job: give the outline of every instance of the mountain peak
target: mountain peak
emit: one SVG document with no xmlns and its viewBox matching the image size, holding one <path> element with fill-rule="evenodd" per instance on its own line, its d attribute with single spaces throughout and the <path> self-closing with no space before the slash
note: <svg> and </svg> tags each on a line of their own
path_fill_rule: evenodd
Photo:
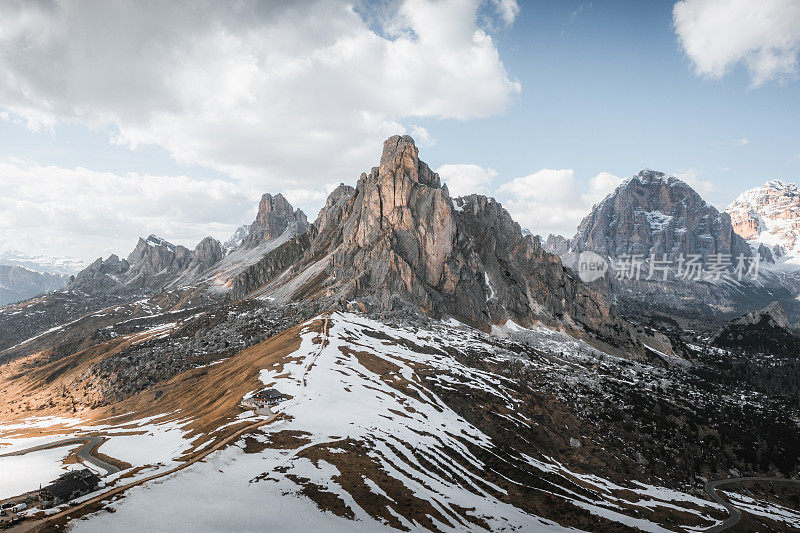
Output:
<svg viewBox="0 0 800 533">
<path fill-rule="evenodd" d="M 749 249 L 746 243 L 732 232 L 730 218 L 705 202 L 693 188 L 679 179 L 666 173 L 649 169 L 644 169 L 628 180 L 593 209 L 591 213 L 582 221 L 570 245 L 570 251 L 579 252 L 589 250 L 611 257 L 634 254 L 648 257 L 652 254 L 666 254 L 671 258 L 684 254 L 707 254 L 720 253 L 736 255 L 742 253 L 749 255 Z"/>
<path fill-rule="evenodd" d="M 293 214 L 293 207 L 283 195 L 279 193 L 274 196 L 268 193 L 264 193 L 260 201 L 258 216 L 263 219 L 266 215 L 264 213 L 274 212 L 285 216 L 289 216 Z"/>
<path fill-rule="evenodd" d="M 273 195 L 265 192 L 260 201 L 255 221 L 250 226 L 247 234 L 243 239 L 243 243 L 247 246 L 254 246 L 266 241 L 270 241 L 279 237 L 293 224 L 298 234 L 306 231 L 308 225 L 306 215 L 299 209 L 295 210 L 289 201 L 280 193 Z"/>
<path fill-rule="evenodd" d="M 793 183 L 787 183 L 780 179 L 773 179 L 766 182 L 764 186 L 765 188 L 768 187 L 774 189 L 780 190 L 784 190 L 797 191 L 797 185 Z"/>
<path fill-rule="evenodd" d="M 383 144 L 383 150 L 380 161 L 380 167 L 392 162 L 398 155 L 407 151 L 411 154 L 418 160 L 418 150 L 412 137 L 407 135 L 396 135 L 388 138 Z"/>
<path fill-rule="evenodd" d="M 175 246 L 171 243 L 162 238 L 159 237 L 151 233 L 146 239 L 139 239 L 149 246 L 163 246 L 173 250 Z"/>
</svg>

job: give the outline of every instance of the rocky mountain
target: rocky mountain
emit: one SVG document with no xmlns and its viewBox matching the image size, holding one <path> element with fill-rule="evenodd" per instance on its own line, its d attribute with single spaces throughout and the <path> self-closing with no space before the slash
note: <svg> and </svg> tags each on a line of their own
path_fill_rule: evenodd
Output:
<svg viewBox="0 0 800 533">
<path fill-rule="evenodd" d="M 308 226 L 306 215 L 299 209 L 295 210 L 282 194 L 272 195 L 268 193 L 262 196 L 256 218 L 247 231 L 247 235 L 243 237 L 242 244 L 247 247 L 252 247 L 264 242 L 273 240 L 281 236 L 292 225 L 296 234 L 301 234 L 305 232 Z"/>
<path fill-rule="evenodd" d="M 220 243 L 211 237 L 204 238 L 192 251 L 182 246 L 173 244 L 151 234 L 147 239 L 140 238 L 136 246 L 126 259 L 121 259 L 114 254 L 104 261 L 101 257 L 69 281 L 68 289 L 87 293 L 133 291 L 153 292 L 164 288 L 180 280 L 205 271 L 223 258 L 225 254 Z"/>
<path fill-rule="evenodd" d="M 88 265 L 87 262 L 70 257 L 56 257 L 41 255 L 31 255 L 15 250 L 5 250 L 0 253 L 0 265 L 16 266 L 20 266 L 29 270 L 46 274 L 56 274 L 69 276 L 77 273 Z"/>
<path fill-rule="evenodd" d="M 595 252 L 608 259 L 610 287 L 622 312 L 631 317 L 667 316 L 692 329 L 717 328 L 738 314 L 763 307 L 778 299 L 795 320 L 800 316 L 800 308 L 796 299 L 798 282 L 774 274 L 758 262 L 766 253 L 759 254 L 735 231 L 730 215 L 709 205 L 688 184 L 673 176 L 650 170 L 643 170 L 623 183 L 592 210 L 581 222 L 565 253 L 561 253 L 565 263 L 576 268 L 580 252 Z M 563 250 L 564 242 L 554 238 L 549 242 L 553 249 Z M 698 264 L 692 271 L 687 265 L 693 256 Z M 714 275 L 714 260 L 720 274 Z"/>
<path fill-rule="evenodd" d="M 734 200 L 725 210 L 730 215 L 734 230 L 751 244 L 752 248 L 759 251 L 763 258 L 778 265 L 792 269 L 800 268 L 800 191 L 796 185 L 775 179 L 769 181 L 762 186 L 745 191 Z"/>
<path fill-rule="evenodd" d="M 0 265 L 0 306 L 13 302 L 23 301 L 42 293 L 63 288 L 67 283 L 67 276 L 49 273 L 41 273 L 18 266 Z"/>
<path fill-rule="evenodd" d="M 526 325 L 541 322 L 562 327 L 579 334 L 598 336 L 628 344 L 635 342 L 624 322 L 618 318 L 603 295 L 592 290 L 572 276 L 556 255 L 544 251 L 537 237 L 523 236 L 521 229 L 495 200 L 477 195 L 452 199 L 436 174 L 419 158 L 418 150 L 410 136 L 393 136 L 385 142 L 379 166 L 361 175 L 355 188 L 342 185 L 332 192 L 309 233 L 278 248 L 234 280 L 233 295 L 240 298 L 255 295 L 281 301 L 312 300 L 323 309 L 356 303 L 362 308 L 380 313 L 406 309 L 434 316 L 450 316 L 482 328 L 509 320 Z"/>
<path fill-rule="evenodd" d="M 733 230 L 730 217 L 727 213 L 720 213 L 687 184 L 676 177 L 652 170 L 643 170 L 627 180 L 595 207 L 592 211 L 580 224 L 570 246 L 570 251 L 575 252 L 590 250 L 608 257 L 637 254 L 647 257 L 654 253 L 660 257 L 664 254 L 671 260 L 681 255 L 700 254 L 706 256 L 720 253 L 735 256 L 742 254 L 749 256 L 751 252 L 745 241 Z"/>
</svg>

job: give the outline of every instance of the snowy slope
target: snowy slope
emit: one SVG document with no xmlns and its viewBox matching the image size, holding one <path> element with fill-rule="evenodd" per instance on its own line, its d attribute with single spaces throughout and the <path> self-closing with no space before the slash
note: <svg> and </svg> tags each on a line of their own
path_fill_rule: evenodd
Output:
<svg viewBox="0 0 800 533">
<path fill-rule="evenodd" d="M 260 373 L 262 382 L 292 397 L 277 407 L 281 414 L 278 421 L 204 461 L 162 480 L 129 490 L 126 497 L 110 504 L 117 511 L 113 514 L 102 512 L 74 525 L 76 531 L 138 531 L 144 529 L 179 530 L 294 531 L 301 516 L 305 527 L 323 531 L 372 531 L 389 529 L 455 531 L 491 530 L 558 531 L 567 526 L 591 528 L 628 526 L 647 531 L 671 530 L 647 517 L 669 516 L 674 528 L 682 520 L 712 526 L 721 509 L 717 505 L 685 493 L 640 483 L 620 484 L 596 475 L 574 472 L 562 464 L 525 446 L 522 430 L 535 424 L 524 412 L 513 379 L 470 366 L 463 357 L 472 349 L 487 349 L 487 336 L 453 321 L 431 323 L 424 329 L 386 324 L 357 315 L 336 313 L 326 322 L 320 317 L 301 326 L 299 348 Z M 511 449 L 455 411 L 454 397 L 486 407 L 485 415 L 519 430 L 519 446 Z M 486 354 L 490 363 L 508 363 L 513 353 Z"/>
</svg>

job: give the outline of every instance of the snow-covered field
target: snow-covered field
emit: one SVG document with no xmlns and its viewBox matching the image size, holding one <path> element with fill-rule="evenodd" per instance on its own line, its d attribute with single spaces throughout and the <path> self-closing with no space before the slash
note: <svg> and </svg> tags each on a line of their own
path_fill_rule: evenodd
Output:
<svg viewBox="0 0 800 533">
<path fill-rule="evenodd" d="M 23 456 L 0 457 L 0 499 L 9 498 L 30 491 L 38 489 L 40 485 L 45 485 L 49 482 L 68 470 L 76 468 L 76 465 L 65 465 L 63 461 L 74 446 L 66 446 L 57 448 L 42 450 L 29 453 Z"/>
<path fill-rule="evenodd" d="M 397 528 L 463 531 L 478 529 L 532 531 L 564 531 L 564 527 L 512 504 L 521 489 L 556 496 L 580 511 L 647 531 L 668 531 L 645 518 L 655 509 L 678 509 L 710 526 L 716 522 L 707 514 L 720 506 L 681 492 L 640 483 L 621 486 L 597 476 L 575 473 L 551 458 L 501 455 L 493 440 L 454 411 L 433 392 L 433 386 L 444 388 L 470 387 L 505 406 L 515 424 L 529 424 L 524 413 L 513 412 L 518 400 L 510 392 L 508 378 L 464 365 L 442 348 L 462 349 L 481 341 L 481 334 L 452 322 L 439 323 L 427 331 L 385 325 L 356 314 L 333 314 L 326 344 L 322 345 L 318 319 L 305 324 L 299 349 L 260 374 L 263 383 L 293 397 L 278 407 L 287 417 L 186 469 L 159 480 L 128 490 L 125 497 L 113 502 L 114 514 L 102 512 L 74 525 L 75 531 L 140 531 L 144 529 L 179 530 L 296 531 L 300 519 L 304 528 L 323 531 L 371 531 Z M 525 486 L 499 472 L 497 464 L 524 472 L 520 479 L 534 475 L 557 481 L 551 490 Z"/>
</svg>

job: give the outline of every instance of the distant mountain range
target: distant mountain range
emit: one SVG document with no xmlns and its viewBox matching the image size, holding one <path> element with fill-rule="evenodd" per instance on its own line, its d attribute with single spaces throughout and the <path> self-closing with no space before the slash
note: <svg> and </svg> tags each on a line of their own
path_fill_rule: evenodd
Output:
<svg viewBox="0 0 800 533">
<path fill-rule="evenodd" d="M 88 262 L 69 257 L 57 257 L 41 255 L 31 255 L 15 250 L 5 250 L 0 253 L 0 265 L 19 266 L 36 272 L 54 274 L 60 274 L 68 276 L 79 272 L 87 266 Z"/>
<path fill-rule="evenodd" d="M 85 268 L 86 263 L 69 257 L 61 258 L 45 256 L 31 256 L 15 250 L 7 250 L 0 253 L 0 305 L 25 300 L 42 293 L 63 288 L 67 285 L 69 275 L 74 274 Z"/>
</svg>

